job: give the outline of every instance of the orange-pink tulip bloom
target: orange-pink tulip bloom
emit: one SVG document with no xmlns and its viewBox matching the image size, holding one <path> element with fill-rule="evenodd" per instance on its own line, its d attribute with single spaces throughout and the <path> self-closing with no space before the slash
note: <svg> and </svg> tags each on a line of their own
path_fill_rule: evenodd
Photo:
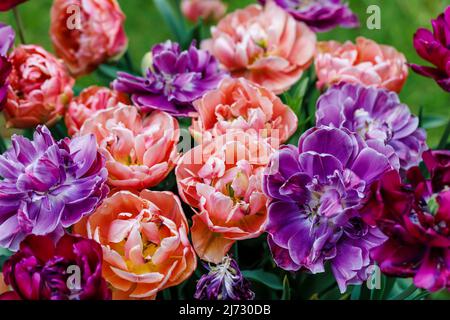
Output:
<svg viewBox="0 0 450 320">
<path fill-rule="evenodd" d="M 7 127 L 24 128 L 28 128 L 43 124 L 50 126 L 57 122 L 62 117 L 66 106 L 72 98 L 73 94 L 72 88 L 74 83 L 74 79 L 70 77 L 66 68 L 61 61 L 39 46 L 33 45 L 23 45 L 14 49 L 10 56 L 10 60 L 12 65 L 12 71 L 9 77 L 10 86 L 9 86 L 7 102 L 4 111 Z"/>
<path fill-rule="evenodd" d="M 200 19 L 207 21 L 216 21 L 220 19 L 225 13 L 227 8 L 226 4 L 219 0 L 182 0 L 181 5 L 181 10 L 183 14 L 186 18 L 192 22 L 196 22 Z"/>
<path fill-rule="evenodd" d="M 330 85 L 342 82 L 357 83 L 364 85 L 387 89 L 396 92 L 400 92 L 408 76 L 408 69 L 405 56 L 390 46 L 378 44 L 372 40 L 361 37 L 358 37 L 355 44 L 349 41 L 342 44 L 335 41 L 319 42 L 315 62 L 316 73 L 318 78 L 317 86 L 321 89 Z"/>
<path fill-rule="evenodd" d="M 97 111 L 106 109 L 110 107 L 115 107 L 120 103 L 129 104 L 129 98 L 124 94 L 115 91 L 105 87 L 91 86 L 86 88 L 76 97 L 72 100 L 68 107 L 65 117 L 65 121 L 69 135 L 73 135 L 77 133 L 86 120 L 94 115 Z"/>
<path fill-rule="evenodd" d="M 210 50 L 223 66 L 227 69 L 236 77 L 244 77 L 269 89 L 278 94 L 284 92 L 299 80 L 304 70 L 309 67 L 313 59 L 316 45 L 316 35 L 303 23 L 297 21 L 290 15 L 271 1 L 264 8 L 259 5 L 251 5 L 243 9 L 239 9 L 223 18 L 216 27 L 212 28 L 212 39 L 205 41 L 204 46 Z"/>
<path fill-rule="evenodd" d="M 209 142 L 214 138 L 222 135 L 226 133 L 239 132 L 246 132 L 251 134 L 255 134 L 262 138 L 275 139 L 274 143 L 284 143 L 297 130 L 298 119 L 294 112 L 286 105 L 282 103 L 281 99 L 269 90 L 251 82 L 243 78 L 235 79 L 224 79 L 217 90 L 210 91 L 194 103 L 194 105 L 198 113 L 198 118 L 194 118 L 190 130 L 191 134 L 198 143 L 204 143 Z"/>
<path fill-rule="evenodd" d="M 211 262 L 219 263 L 228 251 L 235 241 L 258 237 L 264 230 L 267 219 L 266 197 L 262 191 L 262 174 L 273 150 L 267 142 L 252 135 L 241 132 L 218 137 L 208 144 L 197 146 L 189 151 L 181 158 L 175 171 L 177 180 L 178 188 L 181 198 L 197 211 L 193 218 L 193 226 L 191 230 L 194 248 L 201 259 Z"/>
<path fill-rule="evenodd" d="M 96 137 L 101 153 L 106 157 L 106 166 L 108 170 L 108 182 L 110 186 L 120 188 L 145 189 L 159 184 L 173 169 L 178 158 L 177 145 L 180 134 L 177 120 L 165 112 L 156 111 L 142 116 L 135 106 L 120 105 L 116 107 L 99 111 L 86 121 L 80 130 L 78 135 L 92 134 Z"/>
<path fill-rule="evenodd" d="M 178 197 L 169 192 L 157 192 L 145 190 L 138 193 L 127 191 L 118 191 L 105 200 L 101 206 L 89 217 L 76 225 L 74 231 L 97 241 L 102 246 L 104 259 L 103 268 L 103 275 L 113 288 L 113 299 L 154 299 L 159 291 L 179 284 L 188 278 L 196 268 L 196 258 L 195 253 L 188 239 L 189 227 Z"/>
<path fill-rule="evenodd" d="M 71 72 L 76 76 L 84 75 L 92 71 L 105 61 L 119 57 L 127 48 L 128 41 L 125 33 L 124 26 L 125 17 L 117 1 L 115 0 L 54 0 L 51 12 L 51 22 L 50 33 L 54 48 L 58 56 L 62 58 L 68 66 Z"/>
</svg>

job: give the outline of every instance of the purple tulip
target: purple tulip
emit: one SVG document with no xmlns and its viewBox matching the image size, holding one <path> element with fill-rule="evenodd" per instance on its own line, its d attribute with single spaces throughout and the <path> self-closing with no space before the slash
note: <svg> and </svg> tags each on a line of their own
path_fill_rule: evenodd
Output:
<svg viewBox="0 0 450 320">
<path fill-rule="evenodd" d="M 6 102 L 8 89 L 8 77 L 11 72 L 12 68 L 11 64 L 8 58 L 8 52 L 12 46 L 15 39 L 15 35 L 14 31 L 10 26 L 6 25 L 0 23 L 0 111 L 2 110 Z"/>
<path fill-rule="evenodd" d="M 372 147 L 379 143 L 386 148 L 386 154 L 390 159 L 394 168 L 405 170 L 420 163 L 423 151 L 427 149 L 426 142 L 426 134 L 424 130 L 418 128 L 419 119 L 411 114 L 407 105 L 401 103 L 397 94 L 386 90 L 363 86 L 356 84 L 341 84 L 330 88 L 327 92 L 320 97 L 317 103 L 316 120 L 317 127 L 323 125 L 341 128 L 345 128 L 360 135 Z"/>
<path fill-rule="evenodd" d="M 215 58 L 207 51 L 197 49 L 193 43 L 187 51 L 181 51 L 178 44 L 168 41 L 152 47 L 152 61 L 151 65 L 147 70 L 145 77 L 134 76 L 123 72 L 118 72 L 118 79 L 114 81 L 113 86 L 116 90 L 126 93 L 131 94 L 134 104 L 140 108 L 144 112 L 157 109 L 167 112 L 175 116 L 189 116 L 196 112 L 192 103 L 209 90 L 216 89 L 221 80 L 225 77 L 225 73 L 219 69 L 219 65 Z"/>
<path fill-rule="evenodd" d="M 4 264 L 3 273 L 5 281 L 13 290 L 0 296 L 0 300 L 111 300 L 111 292 L 108 288 L 106 281 L 102 278 L 102 262 L 103 256 L 101 246 L 95 241 L 76 236 L 64 235 L 55 245 L 50 237 L 30 235 L 20 244 L 20 251 L 11 256 Z"/>
<path fill-rule="evenodd" d="M 195 298 L 201 300 L 254 300 L 254 294 L 250 289 L 250 282 L 244 278 L 235 260 L 226 255 L 222 262 L 214 266 L 206 265 L 205 266 L 209 271 L 209 273 L 202 276 L 197 284 Z"/>
<path fill-rule="evenodd" d="M 300 139 L 298 148 L 292 145 L 285 146 L 275 153 L 264 175 L 264 192 L 271 199 L 268 207 L 269 221 L 267 226 L 268 240 L 272 255 L 278 266 L 289 271 L 295 271 L 304 268 L 314 273 L 324 272 L 328 260 L 341 292 L 345 292 L 347 285 L 362 283 L 368 276 L 368 268 L 372 263 L 369 253 L 371 249 L 383 243 L 386 238 L 377 228 L 370 227 L 363 221 L 359 211 L 369 186 L 385 172 L 391 169 L 390 161 L 384 154 L 369 147 L 360 136 L 345 129 L 322 127 L 315 127 L 305 132 Z"/>
<path fill-rule="evenodd" d="M 436 67 L 422 66 L 415 64 L 411 64 L 412 69 L 419 74 L 428 77 L 433 78 L 445 91 L 450 92 L 450 6 L 448 6 L 442 14 L 432 21 L 433 32 L 423 28 L 418 29 L 414 36 L 414 46 L 420 57 L 434 65 Z"/>
<path fill-rule="evenodd" d="M 272 0 L 279 6 L 284 9 L 296 19 L 303 22 L 316 32 L 325 32 L 337 27 L 352 28 L 359 26 L 359 19 L 350 9 L 347 4 L 343 4 L 341 0 Z M 265 4 L 268 0 L 260 0 L 261 3 Z"/>
<path fill-rule="evenodd" d="M 12 147 L 0 156 L 0 213 L 0 246 L 16 251 L 20 243 L 28 234 L 43 235 L 52 234 L 56 236 L 62 233 L 63 229 L 71 226 L 77 222 L 83 217 L 93 212 L 109 191 L 106 184 L 107 176 L 107 170 L 105 166 L 105 160 L 98 151 L 94 135 L 87 135 L 72 139 L 66 138 L 58 142 L 54 140 L 46 126 L 39 126 L 34 134 L 34 142 L 17 135 L 12 137 Z"/>
</svg>

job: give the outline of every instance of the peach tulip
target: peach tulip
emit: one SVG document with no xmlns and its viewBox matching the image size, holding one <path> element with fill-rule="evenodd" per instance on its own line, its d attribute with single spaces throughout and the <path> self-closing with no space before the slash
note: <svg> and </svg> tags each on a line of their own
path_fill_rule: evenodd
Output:
<svg viewBox="0 0 450 320">
<path fill-rule="evenodd" d="M 220 136 L 207 145 L 200 145 L 192 149 L 181 158 L 175 171 L 177 180 L 178 188 L 181 198 L 192 207 L 196 213 L 193 217 L 192 238 L 194 248 L 201 259 L 211 262 L 219 263 L 229 250 L 235 241 L 258 237 L 264 231 L 267 219 L 266 197 L 262 191 L 262 177 L 264 169 L 268 162 L 273 149 L 265 140 L 256 138 L 252 135 L 241 132 Z"/>
<path fill-rule="evenodd" d="M 192 22 L 197 22 L 200 18 L 206 21 L 216 21 L 223 17 L 225 13 L 227 8 L 226 4 L 219 0 L 182 0 L 181 5 L 181 10 L 183 14 L 186 18 Z"/>
<path fill-rule="evenodd" d="M 34 127 L 40 124 L 44 124 L 50 126 L 57 122 L 62 116 L 66 106 L 72 98 L 73 92 L 74 79 L 70 77 L 66 68 L 63 63 L 40 46 L 32 45 L 21 45 L 14 49 L 10 56 L 10 60 L 12 65 L 12 71 L 9 77 L 10 85 L 8 91 L 8 96 L 4 111 L 7 127 L 24 128 Z"/>
<path fill-rule="evenodd" d="M 198 118 L 194 118 L 191 126 L 190 131 L 195 140 L 200 143 L 210 142 L 214 138 L 222 135 L 226 133 L 241 132 L 239 131 L 255 134 L 264 138 L 275 139 L 274 143 L 284 143 L 296 131 L 298 120 L 294 112 L 286 105 L 282 103 L 281 99 L 269 90 L 251 82 L 243 78 L 237 79 L 225 79 L 221 84 L 217 90 L 210 91 L 193 104 L 198 112 Z"/>
<path fill-rule="evenodd" d="M 408 69 L 405 56 L 392 47 L 378 44 L 372 40 L 361 37 L 357 37 L 356 44 L 348 41 L 342 44 L 335 41 L 322 42 L 318 43 L 318 48 L 315 60 L 315 66 L 318 79 L 317 85 L 319 89 L 341 82 L 358 83 L 367 86 L 371 86 L 379 88 L 384 88 L 396 92 L 400 92 L 408 76 Z"/>
<path fill-rule="evenodd" d="M 227 69 L 236 77 L 243 77 L 267 88 L 278 94 L 287 90 L 300 79 L 304 70 L 308 68 L 313 59 L 316 45 L 316 35 L 303 23 L 297 21 L 281 8 L 271 1 L 264 8 L 259 5 L 251 5 L 243 9 L 237 10 L 223 18 L 216 27 L 212 27 L 212 38 L 204 43 L 204 47 L 210 50 L 223 66 Z"/>
<path fill-rule="evenodd" d="M 79 96 L 74 98 L 69 105 L 65 117 L 65 122 L 70 136 L 76 134 L 87 119 L 93 116 L 97 111 L 106 109 L 110 107 L 114 107 L 121 103 L 127 104 L 130 101 L 126 95 L 110 89 L 109 88 L 94 86 L 90 86 L 82 91 Z"/>
<path fill-rule="evenodd" d="M 179 284 L 188 278 L 196 268 L 196 258 L 195 253 L 188 239 L 189 227 L 178 197 L 169 192 L 157 192 L 144 190 L 139 193 L 127 191 L 119 191 L 107 198 L 103 203 L 91 216 L 74 226 L 74 232 L 95 240 L 102 246 L 104 259 L 102 272 L 103 276 L 113 289 L 113 299 L 154 299 L 159 291 Z"/>
<path fill-rule="evenodd" d="M 117 107 L 99 111 L 86 121 L 81 128 L 78 135 L 95 134 L 101 153 L 106 157 L 106 167 L 108 171 L 108 182 L 111 187 L 122 188 L 142 189 L 156 186 L 167 176 L 174 167 L 178 158 L 177 145 L 180 134 L 177 120 L 165 112 L 155 111 L 145 115 L 141 115 L 136 107 L 121 104 Z"/>
<path fill-rule="evenodd" d="M 57 55 L 63 59 L 68 66 L 73 75 L 78 76 L 86 74 L 94 70 L 101 64 L 109 60 L 116 59 L 126 51 L 128 42 L 124 27 L 125 16 L 116 0 L 54 0 L 51 12 L 51 18 L 50 35 Z"/>
</svg>

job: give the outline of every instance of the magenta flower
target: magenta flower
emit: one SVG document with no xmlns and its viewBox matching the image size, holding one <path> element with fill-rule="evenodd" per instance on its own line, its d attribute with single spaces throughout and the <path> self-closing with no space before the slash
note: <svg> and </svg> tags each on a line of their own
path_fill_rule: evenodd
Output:
<svg viewBox="0 0 450 320">
<path fill-rule="evenodd" d="M 225 256 L 222 262 L 216 265 L 205 265 L 209 272 L 201 277 L 198 282 L 196 287 L 195 298 L 201 300 L 253 300 L 255 295 L 250 289 L 250 282 L 244 278 L 240 270 L 236 261 L 229 256 Z"/>
<path fill-rule="evenodd" d="M 344 293 L 348 284 L 359 284 L 367 278 L 367 269 L 372 263 L 369 254 L 370 250 L 384 242 L 386 238 L 379 230 L 364 223 L 359 211 L 370 185 L 391 167 L 388 159 L 384 154 L 369 147 L 360 136 L 345 129 L 322 127 L 315 127 L 305 132 L 300 139 L 298 148 L 291 145 L 284 146 L 274 155 L 264 177 L 264 191 L 271 200 L 268 208 L 269 214 L 269 221 L 266 229 L 268 233 L 268 242 L 274 259 L 278 266 L 289 271 L 295 271 L 304 268 L 314 273 L 324 272 L 327 260 L 341 290 Z"/>
<path fill-rule="evenodd" d="M 296 20 L 301 21 L 308 25 L 314 32 L 325 32 L 340 26 L 346 28 L 354 28 L 359 26 L 359 19 L 351 10 L 348 5 L 339 0 L 273 0 L 277 5 L 284 9 L 293 16 Z M 260 0 L 260 2 L 264 4 L 268 1 L 273 1 L 271 0 Z"/>
<path fill-rule="evenodd" d="M 2 110 L 5 104 L 7 99 L 8 89 L 8 78 L 12 70 L 12 66 L 8 58 L 8 52 L 12 46 L 14 42 L 15 38 L 15 32 L 10 26 L 0 23 L 0 111 Z"/>
<path fill-rule="evenodd" d="M 0 3 L 0 12 L 8 11 L 9 10 L 15 7 L 20 4 L 25 2 L 29 0 L 2 0 Z"/>
<path fill-rule="evenodd" d="M 97 242 L 77 236 L 65 235 L 55 245 L 50 237 L 30 235 L 20 244 L 20 250 L 8 259 L 3 266 L 3 272 L 5 283 L 10 286 L 13 290 L 0 295 L 0 300 L 111 300 L 111 292 L 108 288 L 106 281 L 102 278 L 102 248 Z M 76 276 L 80 277 L 77 282 Z"/>
<path fill-rule="evenodd" d="M 392 164 L 395 169 L 407 169 L 420 163 L 422 153 L 426 148 L 426 132 L 418 127 L 419 122 L 418 118 L 412 115 L 407 105 L 401 103 L 397 94 L 386 90 L 363 86 L 356 84 L 341 84 L 330 88 L 327 92 L 320 97 L 317 103 L 316 120 L 317 126 L 323 125 L 347 129 L 358 134 L 372 147 L 378 144 L 385 146 L 387 154 Z"/>
<path fill-rule="evenodd" d="M 448 6 L 442 14 L 432 21 L 433 32 L 423 28 L 418 29 L 414 36 L 414 46 L 420 57 L 434 65 L 434 67 L 422 66 L 415 64 L 411 64 L 412 69 L 419 74 L 428 77 L 433 78 L 445 91 L 450 92 L 450 6 Z"/>
<path fill-rule="evenodd" d="M 450 289 L 450 155 L 450 151 L 426 151 L 424 155 L 424 162 L 431 174 L 431 180 L 425 179 L 418 167 L 411 168 L 408 172 L 407 176 L 410 183 L 403 183 L 398 173 L 394 171 L 385 174 L 380 181 L 376 182 L 372 187 L 373 192 L 366 205 L 364 218 L 366 222 L 374 226 L 378 226 L 389 238 L 386 242 L 372 251 L 371 255 L 377 262 L 383 272 L 388 275 L 400 277 L 414 277 L 414 284 L 418 287 L 433 291 L 437 291 L 441 289 Z"/>
<path fill-rule="evenodd" d="M 134 104 L 140 108 L 143 112 L 158 109 L 167 112 L 175 116 L 189 116 L 196 112 L 192 104 L 196 100 L 209 90 L 216 89 L 221 80 L 225 77 L 225 73 L 219 69 L 219 65 L 215 58 L 207 51 L 197 49 L 193 43 L 187 51 L 182 51 L 177 43 L 167 42 L 155 45 L 152 50 L 151 65 L 147 70 L 145 77 L 134 76 L 123 72 L 119 72 L 117 80 L 112 83 L 115 90 L 129 94 L 131 94 Z"/>
<path fill-rule="evenodd" d="M 71 140 L 67 138 L 58 142 L 54 140 L 46 126 L 39 126 L 34 134 L 34 142 L 17 135 L 12 137 L 12 147 L 0 156 L 0 213 L 0 246 L 16 251 L 21 241 L 29 234 L 41 235 L 52 234 L 60 234 L 63 228 L 70 227 L 84 216 L 93 212 L 108 192 L 108 188 L 106 184 L 107 172 L 104 158 L 98 153 L 95 137 L 91 135 L 82 136 Z"/>
</svg>

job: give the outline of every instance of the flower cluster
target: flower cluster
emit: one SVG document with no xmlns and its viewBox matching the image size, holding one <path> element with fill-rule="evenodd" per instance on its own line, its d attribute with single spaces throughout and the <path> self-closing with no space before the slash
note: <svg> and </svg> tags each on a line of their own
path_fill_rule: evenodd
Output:
<svg viewBox="0 0 450 320">
<path fill-rule="evenodd" d="M 414 286 L 433 293 L 450 288 L 450 156 L 447 127 L 436 151 L 424 128 L 438 126 L 442 122 L 429 114 L 416 116 L 404 102 L 415 103 L 401 92 L 408 76 L 408 66 L 421 75 L 433 78 L 445 91 L 449 91 L 450 59 L 450 6 L 432 22 L 433 32 L 420 28 L 410 43 L 434 68 L 407 63 L 405 56 L 395 48 L 362 37 L 342 43 L 333 40 L 317 43 L 317 34 L 339 27 L 352 28 L 360 24 L 357 15 L 342 0 L 262 0 L 226 14 L 227 6 L 220 0 L 182 0 L 176 9 L 170 1 L 155 2 L 177 39 L 154 44 L 142 60 L 143 75 L 138 77 L 128 48 L 124 14 L 117 0 L 54 0 L 50 12 L 50 36 L 55 56 L 37 44 L 26 43 L 17 6 L 25 0 L 1 1 L 0 11 L 13 10 L 21 43 L 14 46 L 15 30 L 0 22 L 0 110 L 3 114 L 0 146 L 0 300 L 145 300 L 192 297 L 201 300 L 248 300 L 271 297 L 320 297 L 325 295 L 343 299 L 359 296 L 375 265 L 398 284 L 374 295 L 384 299 L 396 297 L 422 298 L 424 293 L 408 289 L 400 294 L 404 278 L 410 278 Z M 334 282 L 326 292 L 310 292 L 325 285 L 314 283 L 319 272 Z"/>
</svg>

